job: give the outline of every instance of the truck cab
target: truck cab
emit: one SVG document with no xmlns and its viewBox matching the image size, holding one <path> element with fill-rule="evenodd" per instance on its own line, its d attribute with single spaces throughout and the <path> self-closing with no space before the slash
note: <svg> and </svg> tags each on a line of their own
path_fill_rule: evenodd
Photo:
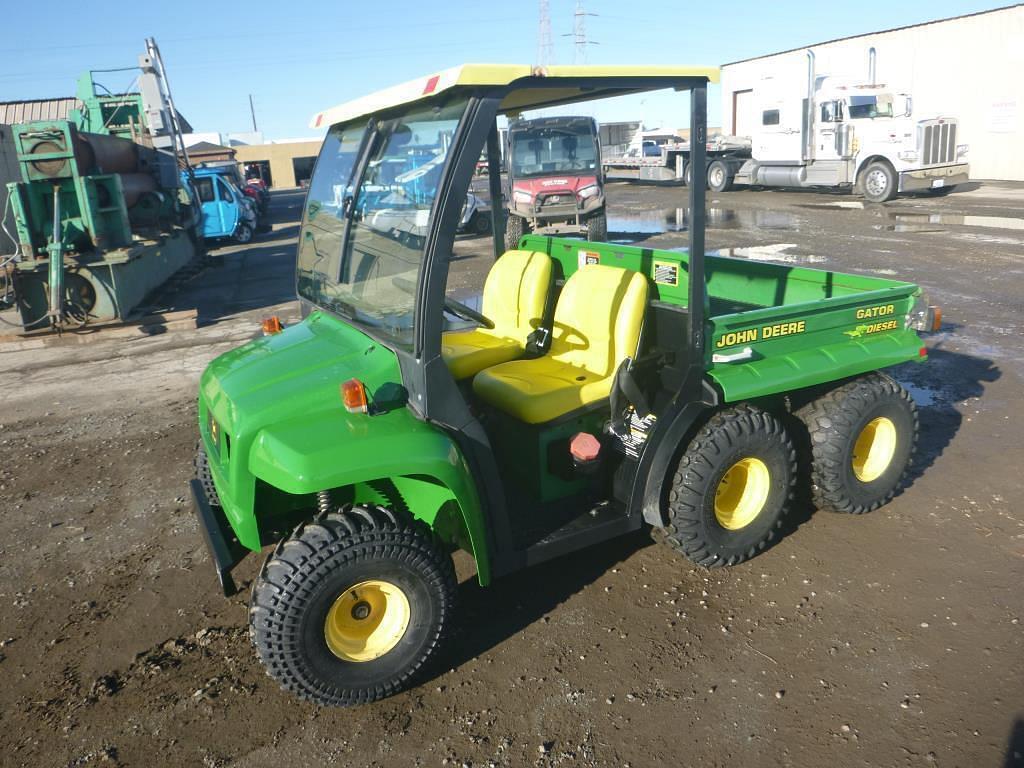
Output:
<svg viewBox="0 0 1024 768">
<path fill-rule="evenodd" d="M 808 80 L 805 88 L 793 83 L 792 78 L 764 77 L 755 90 L 755 119 L 750 142 L 750 159 L 725 168 L 716 185 L 714 168 L 708 172 L 712 189 L 735 182 L 764 186 L 853 188 L 871 202 L 884 202 L 903 192 L 945 193 L 968 180 L 967 145 L 958 144 L 958 120 L 949 116 L 915 117 L 911 95 L 868 79 L 815 74 L 813 52 L 808 51 Z"/>
<path fill-rule="evenodd" d="M 247 243 L 251 240 L 256 230 L 256 214 L 252 202 L 248 200 L 231 180 L 229 175 L 218 168 L 198 168 L 193 170 L 191 183 L 202 212 L 203 236 L 207 239 L 233 238 L 240 243 Z M 182 174 L 186 185 L 190 181 L 187 174 Z"/>
</svg>

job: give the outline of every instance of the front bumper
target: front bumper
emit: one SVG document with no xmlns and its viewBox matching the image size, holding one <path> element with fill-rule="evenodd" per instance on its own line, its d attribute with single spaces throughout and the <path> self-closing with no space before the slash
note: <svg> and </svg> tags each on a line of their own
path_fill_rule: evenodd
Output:
<svg viewBox="0 0 1024 768">
<path fill-rule="evenodd" d="M 901 172 L 899 176 L 899 192 L 926 190 L 943 187 L 949 187 L 965 183 L 969 180 L 969 163 L 958 164 Z"/>
<path fill-rule="evenodd" d="M 230 572 L 233 567 L 239 563 L 244 556 L 245 551 L 234 537 L 221 509 L 210 504 L 200 481 L 192 478 L 190 485 L 193 507 L 198 519 L 201 532 L 212 560 L 225 597 L 230 597 L 238 591 Z"/>
</svg>

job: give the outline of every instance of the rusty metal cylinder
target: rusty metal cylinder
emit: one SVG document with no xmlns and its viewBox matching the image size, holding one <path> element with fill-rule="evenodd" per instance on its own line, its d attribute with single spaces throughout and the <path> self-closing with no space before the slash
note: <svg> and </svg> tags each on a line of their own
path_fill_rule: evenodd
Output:
<svg viewBox="0 0 1024 768">
<path fill-rule="evenodd" d="M 131 140 L 113 136 L 89 133 L 78 134 L 88 145 L 91 151 L 93 162 L 92 167 L 97 173 L 110 174 L 116 173 L 125 174 L 132 174 L 138 171 L 138 145 Z"/>
<path fill-rule="evenodd" d="M 133 207 L 138 201 L 142 197 L 149 193 L 157 190 L 158 186 L 155 180 L 150 174 L 142 173 L 125 173 L 120 176 L 126 206 L 129 208 Z"/>
</svg>

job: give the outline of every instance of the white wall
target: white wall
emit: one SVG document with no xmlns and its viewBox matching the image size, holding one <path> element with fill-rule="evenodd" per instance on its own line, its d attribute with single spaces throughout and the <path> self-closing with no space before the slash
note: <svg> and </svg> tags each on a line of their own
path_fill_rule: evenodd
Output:
<svg viewBox="0 0 1024 768">
<path fill-rule="evenodd" d="M 957 118 L 960 126 L 958 142 L 970 145 L 971 178 L 1024 181 L 1024 4 L 1003 10 L 813 46 L 817 75 L 859 76 L 867 80 L 869 47 L 877 48 L 877 80 L 900 92 L 913 93 L 915 117 L 919 119 L 941 115 Z M 806 52 L 800 49 L 722 67 L 721 95 L 724 132 L 731 132 L 733 92 L 753 88 L 765 74 L 795 78 L 796 83 L 806 83 Z"/>
</svg>

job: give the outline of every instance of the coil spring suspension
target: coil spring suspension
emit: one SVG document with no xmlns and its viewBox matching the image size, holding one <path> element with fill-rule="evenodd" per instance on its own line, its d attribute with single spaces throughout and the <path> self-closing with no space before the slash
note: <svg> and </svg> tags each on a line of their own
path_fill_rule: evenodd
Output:
<svg viewBox="0 0 1024 768">
<path fill-rule="evenodd" d="M 328 515 L 332 510 L 332 504 L 330 490 L 324 490 L 317 493 L 317 499 L 318 513 L 321 515 Z"/>
</svg>

